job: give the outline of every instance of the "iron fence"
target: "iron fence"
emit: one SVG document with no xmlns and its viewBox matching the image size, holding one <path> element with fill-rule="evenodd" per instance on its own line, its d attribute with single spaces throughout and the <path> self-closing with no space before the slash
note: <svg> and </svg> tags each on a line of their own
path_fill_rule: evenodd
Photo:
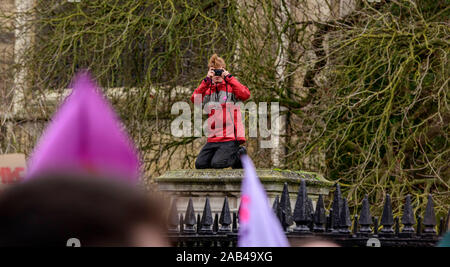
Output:
<svg viewBox="0 0 450 267">
<path fill-rule="evenodd" d="M 450 210 L 446 219 L 440 218 L 437 224 L 432 195 L 428 195 L 428 202 L 423 217 L 414 215 L 410 194 L 406 197 L 401 218 L 393 216 L 392 207 L 390 196 L 386 196 L 380 221 L 378 217 L 371 215 L 369 202 L 367 195 L 363 200 L 359 215 L 351 217 L 347 199 L 342 197 L 339 184 L 336 184 L 331 208 L 327 211 L 324 205 L 323 195 L 319 195 L 315 209 L 307 193 L 306 182 L 302 180 L 299 189 L 294 209 L 292 213 L 287 184 L 285 184 L 280 198 L 277 196 L 273 204 L 273 209 L 292 245 L 299 244 L 310 238 L 330 240 L 342 246 L 358 247 L 365 246 L 406 247 L 430 247 L 435 246 L 441 237 L 447 230 L 450 214 Z M 230 211 L 227 197 L 225 197 L 220 214 L 212 215 L 209 198 L 206 198 L 202 215 L 195 213 L 192 200 L 190 199 L 185 213 L 180 213 L 177 209 L 176 199 L 172 202 L 169 218 L 169 238 L 174 242 L 175 246 L 186 247 L 235 247 L 237 243 L 239 222 L 238 214 Z"/>
</svg>

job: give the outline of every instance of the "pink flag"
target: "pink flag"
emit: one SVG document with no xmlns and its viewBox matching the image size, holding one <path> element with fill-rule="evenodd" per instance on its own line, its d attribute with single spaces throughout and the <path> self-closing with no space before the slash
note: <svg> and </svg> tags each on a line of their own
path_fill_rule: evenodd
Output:
<svg viewBox="0 0 450 267">
<path fill-rule="evenodd" d="M 239 214 L 239 230 L 238 247 L 288 247 L 289 244 L 283 230 L 270 205 L 265 191 L 257 176 L 254 166 L 251 160 L 246 154 L 241 157 L 244 169 L 244 177 L 241 189 L 241 204 Z"/>
<path fill-rule="evenodd" d="M 120 177 L 135 183 L 139 180 L 139 162 L 137 153 L 126 133 L 122 130 L 122 126 L 115 113 L 105 98 L 101 95 L 100 91 L 92 80 L 87 72 L 82 72 L 75 77 L 73 84 L 73 90 L 62 105 L 43 134 L 29 162 L 27 180 L 39 174 L 47 172 L 63 171 L 84 172 L 98 174 L 103 176 Z"/>
</svg>

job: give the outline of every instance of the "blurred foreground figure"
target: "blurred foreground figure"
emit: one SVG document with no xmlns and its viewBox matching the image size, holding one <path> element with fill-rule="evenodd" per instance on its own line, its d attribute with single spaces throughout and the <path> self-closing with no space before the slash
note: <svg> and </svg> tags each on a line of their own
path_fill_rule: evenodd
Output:
<svg viewBox="0 0 450 267">
<path fill-rule="evenodd" d="M 114 110 L 106 98 L 102 95 L 101 91 L 91 77 L 88 72 L 83 71 L 76 76 L 72 84 L 73 91 L 64 101 L 45 130 L 29 161 L 26 179 L 34 178 L 42 173 L 55 172 L 69 172 L 73 171 L 100 174 L 113 178 L 121 178 L 132 184 L 137 184 L 140 175 L 139 168 L 139 160 L 137 151 Z"/>
<path fill-rule="evenodd" d="M 165 225 L 162 213 L 162 202 L 156 199 L 151 199 L 142 192 L 127 183 L 100 177 L 89 177 L 78 175 L 54 174 L 39 177 L 39 179 L 33 179 L 4 191 L 0 196 L 0 246 L 66 246 L 68 240 L 72 238 L 78 239 L 82 246 L 168 246 L 168 242 L 164 236 L 165 232 Z"/>
</svg>

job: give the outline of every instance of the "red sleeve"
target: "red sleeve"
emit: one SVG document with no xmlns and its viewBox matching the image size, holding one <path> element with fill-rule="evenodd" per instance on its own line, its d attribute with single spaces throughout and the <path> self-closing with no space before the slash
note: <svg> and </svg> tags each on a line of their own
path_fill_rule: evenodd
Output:
<svg viewBox="0 0 450 267">
<path fill-rule="evenodd" d="M 237 99 L 240 100 L 244 101 L 248 99 L 250 97 L 250 93 L 249 89 L 238 81 L 235 77 L 231 76 L 226 78 L 226 82 L 227 82 L 232 86 L 233 92 Z"/>
<path fill-rule="evenodd" d="M 208 88 L 210 88 L 211 83 L 211 79 L 209 78 L 205 78 L 200 85 L 199 85 L 197 89 L 195 89 L 191 97 L 191 102 L 194 103 L 194 96 L 197 94 L 201 94 L 202 96 L 202 102 L 206 92 Z"/>
</svg>

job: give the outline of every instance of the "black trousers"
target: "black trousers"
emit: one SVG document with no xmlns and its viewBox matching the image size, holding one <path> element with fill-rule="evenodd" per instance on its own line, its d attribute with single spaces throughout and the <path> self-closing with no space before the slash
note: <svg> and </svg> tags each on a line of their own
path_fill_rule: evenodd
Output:
<svg viewBox="0 0 450 267">
<path fill-rule="evenodd" d="M 201 150 L 196 160 L 195 165 L 196 169 L 205 169 L 209 168 L 220 169 L 230 167 L 239 168 L 240 164 L 240 160 L 238 155 L 239 145 L 238 141 L 231 141 L 227 142 L 208 142 Z"/>
</svg>

